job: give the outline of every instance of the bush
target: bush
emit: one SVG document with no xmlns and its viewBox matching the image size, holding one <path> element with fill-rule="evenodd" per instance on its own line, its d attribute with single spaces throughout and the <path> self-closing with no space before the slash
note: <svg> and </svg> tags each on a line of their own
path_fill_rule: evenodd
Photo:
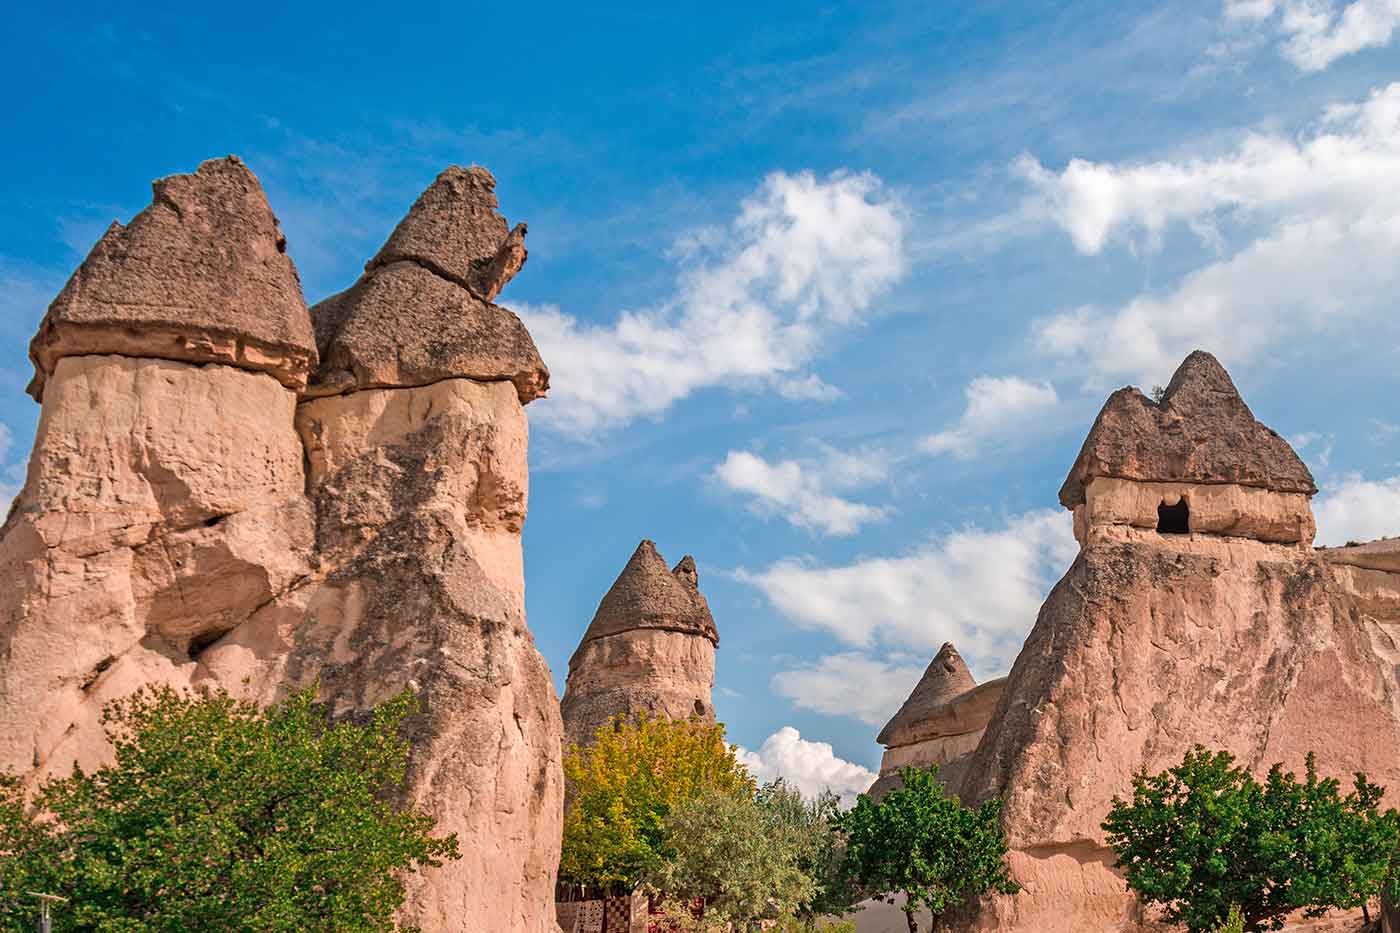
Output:
<svg viewBox="0 0 1400 933">
<path fill-rule="evenodd" d="M 753 783 L 735 757 L 734 747 L 725 744 L 723 726 L 694 720 L 676 721 L 644 715 L 632 722 L 616 721 L 599 729 L 590 747 L 571 747 L 565 755 L 564 772 L 569 805 L 565 816 L 559 879 L 572 884 L 630 890 L 661 865 L 664 821 L 674 807 L 707 792 L 752 794 Z"/>
<path fill-rule="evenodd" d="M 849 876 L 873 898 L 889 901 L 897 894 L 905 895 L 904 910 L 910 933 L 917 933 L 916 912 L 925 907 L 932 914 L 932 930 L 937 930 L 945 913 L 972 898 L 988 893 L 1016 893 L 1020 888 L 1010 877 L 1003 861 L 1008 847 L 999 824 L 1001 800 L 989 800 L 976 810 L 963 807 L 957 797 L 946 794 L 935 767 L 928 769 L 902 768 L 903 787 L 889 792 L 877 805 L 865 795 L 841 819 L 847 846 L 846 864 Z"/>
<path fill-rule="evenodd" d="M 103 722 L 115 750 L 114 763 L 89 775 L 80 770 L 41 786 L 28 814 L 14 779 L 0 780 L 0 923 L 8 930 L 33 930 L 38 907 L 22 893 L 40 890 L 69 898 L 55 913 L 55 930 L 154 931 L 184 930 L 387 931 L 404 896 L 403 871 L 459 857 L 455 837 L 433 838 L 430 816 L 396 807 L 388 800 L 403 783 L 409 747 L 398 730 L 416 702 L 407 692 L 378 707 L 366 724 L 331 724 L 312 687 L 267 710 L 220 693 L 181 694 L 168 687 L 139 692 L 106 708 Z"/>
<path fill-rule="evenodd" d="M 1182 764 L 1156 776 L 1141 772 L 1134 777 L 1132 803 L 1115 798 L 1103 826 L 1129 886 L 1146 902 L 1162 904 L 1166 921 L 1185 924 L 1193 933 L 1212 930 L 1238 908 L 1246 930 L 1280 929 L 1285 915 L 1301 909 L 1307 917 L 1319 917 L 1330 909 L 1353 909 L 1378 894 L 1387 879 L 1400 834 L 1400 814 L 1376 809 L 1385 791 L 1356 773 L 1352 792 L 1342 797 L 1336 779 L 1319 780 L 1313 755 L 1309 754 L 1302 783 L 1276 763 L 1262 786 L 1227 753 L 1212 753 L 1198 746 L 1187 754 Z"/>
</svg>

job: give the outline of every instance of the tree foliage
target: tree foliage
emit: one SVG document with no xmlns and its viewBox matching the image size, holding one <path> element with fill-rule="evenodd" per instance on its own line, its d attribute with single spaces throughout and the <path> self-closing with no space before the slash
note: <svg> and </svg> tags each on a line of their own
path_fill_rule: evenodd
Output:
<svg viewBox="0 0 1400 933">
<path fill-rule="evenodd" d="M 168 687 L 142 691 L 106 707 L 103 724 L 115 750 L 115 762 L 90 774 L 79 771 L 41 786 L 28 813 L 13 779 L 0 784 L 0 929 L 33 930 L 37 909 L 31 900 L 11 900 L 19 891 L 45 891 L 69 898 L 55 914 L 55 929 L 137 933 L 192 930 L 321 931 L 388 931 L 404 896 L 403 872 L 458 857 L 456 837 L 433 838 L 431 817 L 390 802 L 404 779 L 409 746 L 398 733 L 416 701 L 407 691 L 377 708 L 366 723 L 331 723 L 311 687 L 266 710 L 220 693 L 182 694 Z"/>
<path fill-rule="evenodd" d="M 1276 764 L 1261 785 L 1226 752 L 1212 753 L 1198 746 L 1187 754 L 1182 764 L 1154 776 L 1141 772 L 1134 777 L 1132 802 L 1116 798 L 1103 826 L 1129 886 L 1145 901 L 1163 905 L 1166 920 L 1185 924 L 1192 933 L 1214 929 L 1238 905 L 1246 931 L 1282 928 L 1284 916 L 1297 909 L 1314 918 L 1333 908 L 1354 909 L 1379 893 L 1386 880 L 1400 836 L 1400 814 L 1377 810 L 1384 791 L 1357 773 L 1350 793 L 1341 795 L 1338 780 L 1318 778 L 1314 756 L 1309 754 L 1302 782 Z"/>
<path fill-rule="evenodd" d="M 648 880 L 649 888 L 686 902 L 699 896 L 705 899 L 705 924 L 721 929 L 731 924 L 735 929 L 746 930 L 764 920 L 789 920 L 814 896 L 815 882 L 798 864 L 798 853 L 804 842 L 796 835 L 800 827 L 781 819 L 776 812 L 745 791 L 727 793 L 710 790 L 675 807 L 663 822 L 666 854 Z"/>
<path fill-rule="evenodd" d="M 598 729 L 590 746 L 569 748 L 564 758 L 564 773 L 569 804 L 565 817 L 559 878 L 568 883 L 608 888 L 619 886 L 629 890 L 660 866 L 664 843 L 663 823 L 674 807 L 707 792 L 752 794 L 753 783 L 736 758 L 734 748 L 725 742 L 723 726 L 694 720 L 674 721 L 644 714 L 629 722 L 619 719 Z"/>
<path fill-rule="evenodd" d="M 839 813 L 836 795 L 825 793 L 810 801 L 780 778 L 750 793 L 745 789 L 730 793 L 708 791 L 675 807 L 664 822 L 665 858 L 648 879 L 648 886 L 671 906 L 672 925 L 703 930 L 747 930 L 763 922 L 778 923 L 782 929 L 814 928 L 819 918 L 848 911 L 858 898 L 842 872 L 843 842 L 834 822 Z M 685 906 L 701 899 L 705 905 L 703 917 L 694 923 L 685 922 Z"/>
<path fill-rule="evenodd" d="M 957 797 L 948 795 L 937 777 L 937 766 L 928 769 L 902 768 L 903 787 L 888 792 L 878 804 L 865 795 L 840 820 L 846 835 L 846 865 L 851 878 L 871 896 L 889 902 L 897 893 L 905 896 L 903 908 L 911 933 L 917 933 L 915 915 L 921 908 L 931 911 L 933 930 L 937 930 L 944 914 L 973 897 L 988 893 L 1015 893 L 1020 888 L 1010 877 L 1004 861 L 1008 845 L 999 824 L 1001 801 L 994 798 L 976 809 L 963 807 Z"/>
</svg>

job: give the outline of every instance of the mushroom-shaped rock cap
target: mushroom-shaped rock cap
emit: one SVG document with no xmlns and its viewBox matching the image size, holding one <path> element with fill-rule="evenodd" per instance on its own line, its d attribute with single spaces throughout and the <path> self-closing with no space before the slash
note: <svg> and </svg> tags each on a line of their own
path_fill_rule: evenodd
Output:
<svg viewBox="0 0 1400 933">
<path fill-rule="evenodd" d="M 311 325 L 295 266 L 286 253 L 286 243 L 258 179 L 236 156 L 203 162 L 194 174 L 174 175 L 153 182 L 153 202 L 125 226 L 113 222 L 50 306 L 29 349 L 36 371 L 29 393 L 41 401 L 44 382 L 61 357 L 107 353 L 203 363 L 212 362 L 269 373 L 289 388 L 301 388 L 318 360 Z"/>
<path fill-rule="evenodd" d="M 337 394 L 364 388 L 416 386 L 459 377 L 488 381 L 512 380 L 522 404 L 546 394 L 550 376 L 529 333 L 515 314 L 491 302 L 525 262 L 524 223 L 509 231 L 505 219 L 496 212 L 493 176 L 481 167 L 446 169 L 415 203 L 354 286 L 317 304 L 311 310 L 321 362 L 306 394 L 313 396 Z"/>
<path fill-rule="evenodd" d="M 976 683 L 967 666 L 952 643 L 945 643 L 927 667 L 920 680 L 899 710 L 878 734 L 877 742 L 887 747 L 904 744 L 901 739 L 917 727 L 920 721 L 928 717 L 941 707 L 975 687 Z"/>
<path fill-rule="evenodd" d="M 450 166 L 421 194 L 375 257 L 366 264 L 366 272 L 399 261 L 414 261 L 468 288 L 490 302 L 524 263 L 526 255 L 524 247 L 525 224 L 508 231 L 507 221 L 498 213 L 494 176 L 482 166 Z M 513 265 L 506 257 L 515 257 Z"/>
<path fill-rule="evenodd" d="M 700 635 L 718 645 L 719 638 L 715 624 L 706 601 L 698 589 L 698 576 L 693 559 L 688 557 L 670 571 L 652 541 L 643 539 L 601 602 L 580 643 L 580 649 L 590 641 L 639 629 L 661 629 Z"/>
<path fill-rule="evenodd" d="M 1113 477 L 1139 481 L 1245 485 L 1281 492 L 1315 494 L 1317 489 L 1309 469 L 1281 436 L 1256 420 L 1223 367 L 1213 355 L 1197 349 L 1177 369 L 1160 402 L 1154 402 L 1132 386 L 1114 392 L 1102 408 L 1058 496 L 1064 507 L 1072 509 L 1085 501 L 1085 487 L 1095 476 Z"/>
</svg>

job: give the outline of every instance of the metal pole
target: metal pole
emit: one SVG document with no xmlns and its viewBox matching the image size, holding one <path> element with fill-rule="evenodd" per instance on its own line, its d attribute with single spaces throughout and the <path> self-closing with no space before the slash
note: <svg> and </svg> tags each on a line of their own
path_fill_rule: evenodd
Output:
<svg viewBox="0 0 1400 933">
<path fill-rule="evenodd" d="M 41 913 L 39 923 L 39 933 L 52 933 L 51 908 L 53 903 L 60 902 L 67 903 L 67 898 L 61 896 L 36 892 L 28 892 L 30 896 L 37 898 L 40 902 Z"/>
</svg>

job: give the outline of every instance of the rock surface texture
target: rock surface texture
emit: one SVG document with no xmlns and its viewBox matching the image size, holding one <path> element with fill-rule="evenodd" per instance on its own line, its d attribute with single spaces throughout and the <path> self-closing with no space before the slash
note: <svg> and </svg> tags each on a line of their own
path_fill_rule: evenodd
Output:
<svg viewBox="0 0 1400 933">
<path fill-rule="evenodd" d="M 651 540 L 643 540 L 603 599 L 570 662 L 562 709 L 566 742 L 585 745 L 599 728 L 616 716 L 631 717 L 644 711 L 675 719 L 696 717 L 708 723 L 716 721 L 711 699 L 718 634 L 706 600 L 700 592 L 694 559 L 687 555 L 670 571 Z"/>
<path fill-rule="evenodd" d="M 1321 771 L 1346 780 L 1355 769 L 1392 788 L 1400 787 L 1400 707 L 1394 627 L 1400 587 L 1386 548 L 1311 549 L 1311 476 L 1284 441 L 1255 421 L 1215 358 L 1197 351 L 1179 369 L 1160 405 L 1129 389 L 1110 397 L 1065 486 L 1061 501 L 1076 510 L 1081 552 L 1049 596 L 1014 665 L 994 714 L 956 789 L 969 802 L 1001 795 L 1014 873 L 1025 888 L 1020 895 L 987 900 L 964 927 L 977 930 L 1104 931 L 1151 929 L 1139 904 L 1126 890 L 1099 827 L 1115 795 L 1128 795 L 1133 772 L 1171 767 L 1194 743 L 1228 751 L 1261 774 L 1276 762 L 1301 773 L 1307 752 L 1316 751 Z M 1161 530 L 1147 526 L 1141 503 L 1191 507 Z M 1102 488 L 1117 506 L 1091 508 Z"/>
<path fill-rule="evenodd" d="M 412 879 L 403 919 L 426 930 L 553 930 L 553 895 L 563 803 L 559 709 L 551 678 L 526 626 L 520 537 L 528 503 L 527 424 L 517 377 L 523 370 L 541 391 L 546 373 L 518 319 L 428 267 L 436 263 L 493 295 L 523 261 L 522 227 L 508 232 L 484 169 L 448 169 L 419 201 L 366 275 L 405 266 L 460 292 L 469 314 L 451 323 L 430 288 L 390 292 L 377 307 L 401 363 L 327 397 L 298 396 L 307 379 L 321 385 L 356 333 L 317 321 L 324 359 L 319 369 L 311 319 L 258 181 L 232 157 L 156 183 L 156 201 L 125 229 L 114 225 L 53 305 L 33 346 L 43 410 L 27 478 L 0 535 L 0 575 L 17 583 L 0 592 L 0 765 L 36 779 L 108 756 L 98 717 L 103 703 L 147 684 L 216 685 L 266 703 L 319 678 L 322 697 L 337 715 L 355 715 L 410 686 L 424 706 L 407 724 L 414 747 L 405 797 L 435 816 L 439 832 L 457 832 L 463 858 Z M 469 341 L 505 334 L 513 348 L 494 357 L 474 355 Z M 421 266 L 412 259 L 425 237 L 439 251 Z M 448 360 L 436 369 L 410 369 L 418 359 Z"/>
<path fill-rule="evenodd" d="M 877 742 L 885 747 L 878 779 L 868 792 L 877 799 L 902 783 L 898 771 L 905 766 L 924 767 L 939 765 L 941 779 L 950 784 L 957 782 L 968 757 L 977 746 L 1001 695 L 1005 677 L 977 685 L 962 658 L 951 643 L 944 643 L 901 708 L 878 735 Z"/>
</svg>

